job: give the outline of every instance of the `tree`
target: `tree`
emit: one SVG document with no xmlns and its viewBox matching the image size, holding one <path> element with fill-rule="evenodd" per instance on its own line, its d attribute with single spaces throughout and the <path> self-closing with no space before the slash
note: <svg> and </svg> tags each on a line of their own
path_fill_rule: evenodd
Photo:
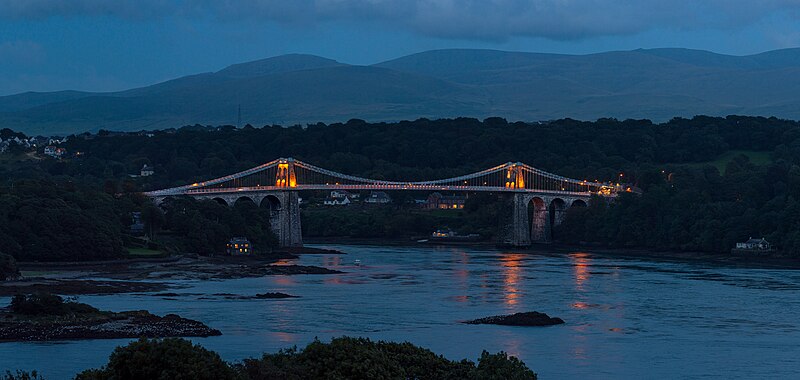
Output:
<svg viewBox="0 0 800 380">
<path fill-rule="evenodd" d="M 16 261 L 12 256 L 4 254 L 0 252 L 0 281 L 13 280 L 20 276 Z"/>
<path fill-rule="evenodd" d="M 214 352 L 208 350 L 187 340 L 177 338 L 151 339 L 142 338 L 125 346 L 117 347 L 110 356 L 109 361 L 103 368 L 86 370 L 76 376 L 76 380 L 129 380 L 152 379 L 196 380 L 223 380 L 236 378 L 235 372 Z"/>
<path fill-rule="evenodd" d="M 44 378 L 38 374 L 35 370 L 30 372 L 18 370 L 14 373 L 7 370 L 5 374 L 2 378 L 2 380 L 44 380 Z"/>
<path fill-rule="evenodd" d="M 479 366 L 468 360 L 452 361 L 423 348 L 408 343 L 376 342 L 363 338 L 342 337 L 334 338 L 329 344 L 316 340 L 301 350 L 294 348 L 280 351 L 275 354 L 266 354 L 260 359 L 247 359 L 235 367 L 246 377 L 253 380 L 322 378 L 331 379 L 481 379 L 487 378 L 498 379 L 536 379 L 536 375 L 520 361 L 503 353 L 492 355 L 485 352 L 481 357 Z M 494 373 L 498 374 L 494 377 L 486 377 Z"/>
</svg>

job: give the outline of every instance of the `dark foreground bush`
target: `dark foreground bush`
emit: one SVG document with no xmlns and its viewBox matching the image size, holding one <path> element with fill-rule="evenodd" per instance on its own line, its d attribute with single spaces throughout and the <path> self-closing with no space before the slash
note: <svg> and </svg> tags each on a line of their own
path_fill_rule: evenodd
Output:
<svg viewBox="0 0 800 380">
<path fill-rule="evenodd" d="M 14 373 L 7 370 L 1 379 L 4 380 L 44 380 L 44 378 L 40 376 L 36 371 L 29 372 L 18 370 Z"/>
<path fill-rule="evenodd" d="M 326 343 L 316 340 L 301 350 L 294 348 L 282 350 L 274 354 L 265 354 L 261 359 L 246 359 L 241 364 L 228 365 L 215 353 L 183 339 L 172 338 L 160 340 L 141 339 L 124 347 L 118 347 L 112 354 L 107 365 L 100 369 L 87 370 L 77 375 L 76 380 L 181 379 L 248 379 L 252 380 L 293 379 L 500 379 L 523 380 L 536 379 L 536 374 L 521 361 L 504 353 L 490 354 L 484 351 L 476 364 L 470 360 L 452 361 L 423 348 L 407 343 L 376 342 L 363 338 L 340 337 Z"/>
<path fill-rule="evenodd" d="M 102 368 L 86 370 L 76 376 L 76 380 L 133 380 L 148 379 L 195 380 L 224 380 L 237 378 L 234 370 L 223 361 L 217 353 L 208 350 L 187 340 L 177 338 L 155 339 L 147 339 L 143 338 L 124 347 L 117 347 L 110 356 L 108 364 Z"/>
<path fill-rule="evenodd" d="M 236 367 L 246 378 L 254 380 L 277 379 L 304 379 L 315 378 L 338 379 L 536 379 L 536 375 L 520 361 L 501 352 L 493 355 L 484 352 L 476 365 L 469 360 L 451 361 L 426 349 L 408 343 L 374 342 L 364 338 L 343 337 L 334 339 L 329 344 L 316 340 L 302 350 L 292 349 L 282 350 L 275 354 L 266 354 L 260 359 L 248 359 Z"/>
</svg>

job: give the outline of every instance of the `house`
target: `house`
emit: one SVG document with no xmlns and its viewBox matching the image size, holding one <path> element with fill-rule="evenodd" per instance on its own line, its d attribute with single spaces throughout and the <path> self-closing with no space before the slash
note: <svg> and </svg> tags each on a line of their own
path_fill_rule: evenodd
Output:
<svg viewBox="0 0 800 380">
<path fill-rule="evenodd" d="M 365 203 L 372 204 L 386 204 L 391 202 L 391 198 L 384 192 L 380 191 L 372 191 L 368 197 L 364 201 Z"/>
<path fill-rule="evenodd" d="M 462 195 L 443 195 L 437 192 L 434 192 L 428 196 L 425 207 L 429 209 L 463 209 L 466 202 L 467 197 Z"/>
<path fill-rule="evenodd" d="M 736 244 L 736 249 L 752 250 L 756 250 L 763 251 L 771 250 L 771 244 L 763 238 L 758 239 L 754 239 L 751 237 L 747 242 L 741 242 Z"/>
<path fill-rule="evenodd" d="M 347 197 L 338 198 L 328 197 L 330 198 L 326 198 L 323 202 L 324 205 L 331 206 L 347 205 L 351 203 L 350 199 Z"/>
<path fill-rule="evenodd" d="M 144 231 L 145 227 L 141 220 L 141 212 L 132 212 L 131 215 L 132 223 L 130 226 L 130 231 L 131 235 L 136 236 L 140 236 L 144 235 Z"/>
<path fill-rule="evenodd" d="M 252 255 L 252 247 L 250 242 L 247 238 L 243 237 L 233 237 L 226 245 L 226 251 L 228 255 L 237 256 Z"/>
<path fill-rule="evenodd" d="M 150 176 L 154 174 L 154 172 L 153 168 L 146 164 L 144 164 L 140 171 L 140 177 L 145 177 Z"/>
<path fill-rule="evenodd" d="M 334 190 L 330 192 L 330 198 L 340 199 L 343 198 L 348 198 L 353 199 L 358 198 L 358 194 L 353 194 L 345 190 Z"/>
<path fill-rule="evenodd" d="M 55 158 L 60 158 L 66 155 L 67 152 L 66 149 L 57 147 L 53 145 L 49 145 L 44 148 L 44 154 Z"/>
</svg>

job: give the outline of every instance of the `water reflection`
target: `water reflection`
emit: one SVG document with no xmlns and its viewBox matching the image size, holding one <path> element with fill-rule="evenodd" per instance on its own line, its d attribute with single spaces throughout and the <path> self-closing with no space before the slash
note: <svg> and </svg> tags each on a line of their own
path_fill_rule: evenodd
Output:
<svg viewBox="0 0 800 380">
<path fill-rule="evenodd" d="M 500 259 L 503 272 L 504 303 L 508 306 L 514 309 L 518 302 L 521 295 L 519 288 L 522 269 L 522 261 L 525 255 L 517 253 L 504 253 Z"/>
<path fill-rule="evenodd" d="M 568 255 L 569 258 L 572 264 L 575 286 L 578 291 L 585 291 L 584 284 L 589 280 L 590 274 L 589 270 L 591 265 L 591 257 L 588 253 L 580 252 L 576 252 Z"/>
<path fill-rule="evenodd" d="M 323 262 L 324 266 L 329 267 L 339 267 L 341 264 L 341 257 L 338 255 L 331 255 L 323 257 Z"/>
<path fill-rule="evenodd" d="M 469 290 L 470 282 L 470 273 L 468 268 L 469 262 L 469 256 L 466 251 L 460 249 L 456 251 L 454 248 L 451 252 L 454 259 L 453 261 L 459 265 L 453 269 L 454 280 L 458 283 L 459 292 L 460 291 L 466 294 Z M 460 295 L 453 298 L 459 302 L 466 302 L 468 298 L 466 295 Z"/>
</svg>

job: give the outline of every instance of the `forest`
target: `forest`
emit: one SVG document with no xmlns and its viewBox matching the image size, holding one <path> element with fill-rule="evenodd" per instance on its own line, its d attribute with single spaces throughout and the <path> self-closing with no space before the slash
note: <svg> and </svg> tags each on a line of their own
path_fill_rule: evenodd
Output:
<svg viewBox="0 0 800 380">
<path fill-rule="evenodd" d="M 275 242 L 268 232 L 258 235 L 249 223 L 263 227 L 267 222 L 257 209 L 220 208 L 203 202 L 183 200 L 180 207 L 153 210 L 148 201 L 135 197 L 136 192 L 201 181 L 246 169 L 279 157 L 293 157 L 334 171 L 373 178 L 421 180 L 465 174 L 509 161 L 521 161 L 550 172 L 574 178 L 627 183 L 642 190 L 641 195 L 627 194 L 610 203 L 594 202 L 588 208 L 570 210 L 564 223 L 553 232 L 555 240 L 567 243 L 593 243 L 607 246 L 724 253 L 748 237 L 765 237 L 784 254 L 800 256 L 800 122 L 748 116 L 710 117 L 698 116 L 691 119 L 678 118 L 659 124 L 644 120 L 601 119 L 591 122 L 567 119 L 530 123 L 491 118 L 480 120 L 468 118 L 372 123 L 354 119 L 344 123 L 283 127 L 188 126 L 175 129 L 129 133 L 102 131 L 71 136 L 61 145 L 71 154 L 65 159 L 34 159 L 17 148 L 0 155 L 0 224 L 0 250 L 19 258 L 59 256 L 78 259 L 119 255 L 124 251 L 122 242 L 131 211 L 143 211 L 149 231 L 163 235 L 175 249 L 204 253 L 219 251 L 221 237 L 237 233 L 253 234 L 264 248 Z M 339 210 L 305 207 L 304 233 L 309 236 L 395 237 L 399 234 L 418 234 L 443 223 L 491 236 L 496 226 L 497 211 L 491 207 L 496 198 L 472 196 L 466 208 L 449 215 L 421 212 L 398 202 L 372 210 Z M 74 244 L 94 250 L 58 254 L 51 252 Z M 154 168 L 154 176 L 134 177 L 145 163 Z M 191 226 L 174 214 L 193 213 Z M 19 134 L 5 129 L 1 135 Z"/>
</svg>

